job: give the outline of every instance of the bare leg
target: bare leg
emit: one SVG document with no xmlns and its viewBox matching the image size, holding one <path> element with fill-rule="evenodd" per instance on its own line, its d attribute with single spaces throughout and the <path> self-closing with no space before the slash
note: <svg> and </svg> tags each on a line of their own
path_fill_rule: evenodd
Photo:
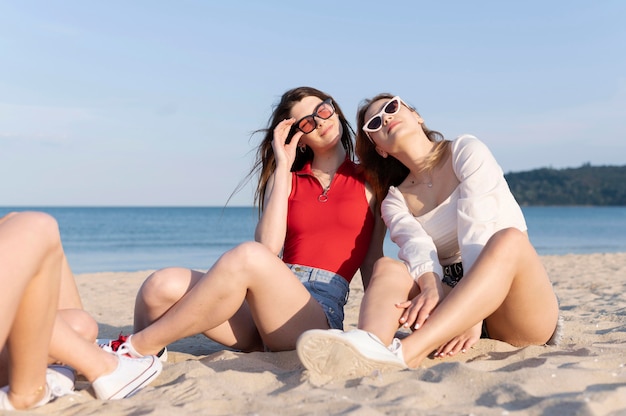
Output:
<svg viewBox="0 0 626 416">
<path fill-rule="evenodd" d="M 518 346 L 546 343 L 551 336 L 556 326 L 558 315 L 558 304 L 549 279 L 540 259 L 525 234 L 515 229 L 506 229 L 497 233 L 490 239 L 476 262 L 461 281 L 440 304 L 421 328 L 402 341 L 404 357 L 409 367 L 416 367 L 431 352 L 444 343 L 481 321 L 485 318 L 491 337 Z"/>
<path fill-rule="evenodd" d="M 240 310 L 245 299 L 250 308 L 250 312 L 260 335 L 266 345 L 274 351 L 293 349 L 298 336 L 305 330 L 318 328 L 327 330 L 328 324 L 322 308 L 311 296 L 300 282 L 280 259 L 259 243 L 247 242 L 224 254 L 208 272 L 173 306 L 160 319 L 141 331 L 133 335 L 132 343 L 136 350 L 143 354 L 154 354 L 168 344 L 182 338 L 214 329 L 230 319 Z"/>
<path fill-rule="evenodd" d="M 159 319 L 203 278 L 206 273 L 182 268 L 166 268 L 158 271 L 149 276 L 142 285 L 136 297 L 134 319 L 134 332 L 138 332 L 147 327 Z M 232 318 L 220 325 L 204 332 L 205 336 L 223 345 L 246 351 L 255 351 L 263 350 L 263 344 L 246 303 L 245 302 Z"/>
<path fill-rule="evenodd" d="M 94 342 L 98 333 L 98 327 L 97 323 L 89 314 L 84 311 L 75 279 L 67 260 L 65 253 L 63 253 L 61 275 L 61 287 L 59 297 L 59 303 L 58 307 L 61 317 L 71 326 L 73 330 L 80 334 L 89 341 Z"/>
<path fill-rule="evenodd" d="M 58 310 L 59 317 L 65 321 L 72 329 L 74 331 L 90 342 L 94 343 L 97 337 L 99 329 L 97 323 L 93 317 L 83 310 L 75 309 Z"/>
<path fill-rule="evenodd" d="M 3 344 L 8 334 L 9 370 L 10 386 L 9 399 L 14 407 L 19 409 L 28 408 L 42 399 L 45 393 L 45 375 L 48 359 L 48 347 L 56 314 L 57 302 L 60 285 L 60 275 L 62 254 L 56 221 L 48 215 L 39 213 L 21 213 L 10 218 L 0 224 L 0 275 L 4 295 L 1 304 L 0 338 Z"/>
<path fill-rule="evenodd" d="M 63 253 L 61 275 L 61 289 L 59 299 L 59 304 L 58 309 L 77 309 L 82 310 L 83 306 L 73 274 L 66 258 L 65 253 Z"/>
<path fill-rule="evenodd" d="M 404 263 L 390 258 L 381 258 L 375 264 L 370 284 L 363 297 L 360 310 L 358 328 L 373 333 L 386 345 L 390 344 L 399 326 L 399 320 L 404 310 L 394 307 L 398 303 L 402 303 L 418 294 L 419 288 L 409 274 Z"/>
<path fill-rule="evenodd" d="M 70 327 L 84 338 L 91 342 L 95 342 L 98 332 L 98 324 L 90 315 L 83 310 L 83 306 L 75 280 L 60 242 L 60 237 L 57 243 L 61 251 L 61 278 L 58 303 L 59 315 Z M 2 370 L 8 366 L 8 352 L 6 347 L 0 350 L 0 385 L 5 385 L 8 381 L 8 372 Z M 26 215 L 46 215 L 38 213 L 15 213 L 9 216 L 10 217 L 17 215 L 21 216 Z M 49 357 L 49 363 L 55 362 L 55 358 Z"/>
<path fill-rule="evenodd" d="M 69 365 L 81 373 L 91 382 L 100 376 L 110 373 L 116 369 L 118 364 L 117 357 L 113 354 L 104 351 L 94 343 L 84 338 L 70 327 L 65 320 L 57 316 L 51 340 L 49 353 L 55 360 Z"/>
</svg>

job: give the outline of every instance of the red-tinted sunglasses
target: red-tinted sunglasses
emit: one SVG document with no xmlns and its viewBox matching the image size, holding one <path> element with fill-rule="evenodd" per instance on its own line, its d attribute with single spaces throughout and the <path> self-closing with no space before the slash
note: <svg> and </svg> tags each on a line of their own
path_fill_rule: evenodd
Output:
<svg viewBox="0 0 626 416">
<path fill-rule="evenodd" d="M 303 133 L 306 134 L 310 133 L 316 129 L 317 125 L 317 121 L 315 118 L 317 117 L 324 120 L 328 119 L 335 113 L 335 109 L 330 98 L 329 98 L 317 105 L 313 113 L 302 118 L 295 123 L 295 127 Z"/>
</svg>

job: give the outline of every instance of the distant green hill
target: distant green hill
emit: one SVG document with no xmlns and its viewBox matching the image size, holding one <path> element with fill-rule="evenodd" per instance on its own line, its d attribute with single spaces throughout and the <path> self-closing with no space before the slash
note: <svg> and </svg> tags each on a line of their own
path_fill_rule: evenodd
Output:
<svg viewBox="0 0 626 416">
<path fill-rule="evenodd" d="M 610 206 L 626 206 L 626 166 L 593 166 L 586 164 L 578 168 L 555 169 L 545 168 L 522 172 L 512 172 L 504 175 L 512 192 L 520 205 L 536 205 L 540 206 L 553 205 L 587 205 Z"/>
</svg>

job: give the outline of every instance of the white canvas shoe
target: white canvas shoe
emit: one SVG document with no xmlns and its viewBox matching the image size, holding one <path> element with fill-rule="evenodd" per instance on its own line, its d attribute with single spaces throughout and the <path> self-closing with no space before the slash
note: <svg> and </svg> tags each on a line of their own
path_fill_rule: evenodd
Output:
<svg viewBox="0 0 626 416">
<path fill-rule="evenodd" d="M 396 347 L 394 353 L 374 335 L 366 331 L 357 329 L 345 332 L 338 330 L 310 330 L 305 332 L 299 337 L 296 347 L 297 353 L 300 360 L 309 373 L 318 376 L 333 378 L 351 378 L 362 377 L 382 372 L 396 371 L 408 368 L 402 357 L 401 348 Z"/>
<path fill-rule="evenodd" d="M 131 396 L 154 380 L 162 372 L 162 364 L 156 356 L 146 356 L 139 358 L 134 358 L 118 355 L 119 363 L 117 369 L 111 373 L 97 378 L 92 384 L 92 386 L 97 398 L 103 400 L 113 400 L 122 399 Z"/>
</svg>

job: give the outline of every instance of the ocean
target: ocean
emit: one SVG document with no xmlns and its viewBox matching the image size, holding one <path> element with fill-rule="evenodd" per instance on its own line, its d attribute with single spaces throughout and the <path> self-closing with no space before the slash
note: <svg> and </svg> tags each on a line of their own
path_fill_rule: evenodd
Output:
<svg viewBox="0 0 626 416">
<path fill-rule="evenodd" d="M 83 273 L 150 270 L 171 266 L 177 266 L 199 269 L 208 269 L 222 253 L 242 242 L 252 239 L 257 219 L 257 209 L 251 207 L 1 207 L 0 216 L 12 211 L 35 210 L 47 212 L 57 219 L 67 257 L 74 272 Z M 626 207 L 523 207 L 531 240 L 540 255 L 579 254 L 609 252 L 626 252 Z M 398 249 L 387 236 L 384 248 L 386 255 L 396 256 Z"/>
</svg>

